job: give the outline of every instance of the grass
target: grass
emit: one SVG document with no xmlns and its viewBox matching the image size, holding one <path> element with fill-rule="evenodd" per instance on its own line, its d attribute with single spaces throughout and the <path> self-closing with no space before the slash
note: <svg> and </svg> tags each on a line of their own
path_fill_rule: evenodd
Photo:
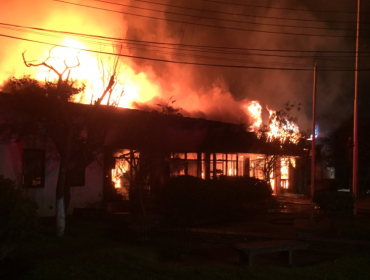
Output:
<svg viewBox="0 0 370 280">
<path fill-rule="evenodd" d="M 341 238 L 359 240 L 370 241 L 370 222 L 368 217 L 358 216 L 352 221 L 354 222 L 344 220 L 343 219 L 341 223 L 338 222 L 337 229 L 338 233 L 338 237 Z"/>
<path fill-rule="evenodd" d="M 250 268 L 240 267 L 235 264 L 225 264 L 221 266 L 211 262 L 199 259 L 198 263 L 175 262 L 165 261 L 156 254 L 148 249 L 133 246 L 118 240 L 125 241 L 126 236 L 120 234 L 119 228 L 113 229 L 116 234 L 112 235 L 112 228 L 105 222 L 92 222 L 75 220 L 69 222 L 65 238 L 59 239 L 54 237 L 50 234 L 42 234 L 23 243 L 0 267 L 0 279 L 54 280 L 73 280 L 132 279 L 165 280 L 174 279 L 178 280 L 199 279 L 205 280 L 212 279 L 311 279 L 370 279 L 370 256 L 352 255 L 339 258 L 337 260 L 312 266 L 296 267 L 256 266 Z"/>
</svg>

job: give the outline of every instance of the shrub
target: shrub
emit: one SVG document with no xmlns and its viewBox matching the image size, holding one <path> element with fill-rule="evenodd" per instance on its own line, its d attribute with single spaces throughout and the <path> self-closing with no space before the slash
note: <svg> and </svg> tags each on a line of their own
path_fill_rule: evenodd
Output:
<svg viewBox="0 0 370 280">
<path fill-rule="evenodd" d="M 335 216 L 350 215 L 353 209 L 354 205 L 354 199 L 352 194 L 335 191 L 328 191 L 322 190 L 324 191 L 317 191 L 314 196 L 314 201 L 320 208 L 324 213 L 330 216 Z"/>
<path fill-rule="evenodd" d="M 189 176 L 178 176 L 180 177 L 170 178 L 160 192 L 158 199 L 159 205 L 161 205 L 166 218 L 171 221 L 188 225 L 196 223 L 201 221 L 206 222 L 214 222 L 227 220 L 236 217 L 240 212 L 245 211 L 245 207 L 267 198 L 271 196 L 272 191 L 266 182 L 253 178 L 222 177 L 216 180 L 204 180 Z"/>
<path fill-rule="evenodd" d="M 16 245 L 19 241 L 31 235 L 35 231 L 37 223 L 37 205 L 28 199 L 23 197 L 20 189 L 16 188 L 15 182 L 0 175 L 0 260 L 2 260 Z"/>
</svg>

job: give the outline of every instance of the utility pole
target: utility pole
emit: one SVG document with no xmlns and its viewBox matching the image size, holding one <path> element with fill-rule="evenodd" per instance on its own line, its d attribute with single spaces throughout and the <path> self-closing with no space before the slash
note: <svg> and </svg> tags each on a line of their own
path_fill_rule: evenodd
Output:
<svg viewBox="0 0 370 280">
<path fill-rule="evenodd" d="M 358 0 L 357 15 L 356 41 L 355 76 L 355 82 L 354 105 L 354 120 L 353 143 L 353 163 L 352 186 L 352 190 L 355 200 L 353 213 L 355 216 L 357 211 L 356 200 L 358 197 L 358 73 L 359 51 L 359 38 L 360 16 L 360 8 L 361 2 Z"/>
<path fill-rule="evenodd" d="M 311 159 L 311 220 L 315 219 L 314 218 L 314 200 L 313 202 L 314 196 L 315 176 L 315 140 L 316 116 L 316 103 L 317 73 L 317 66 L 316 63 L 314 67 L 313 88 L 313 101 L 312 122 L 312 143 L 311 154 L 312 152 Z"/>
</svg>

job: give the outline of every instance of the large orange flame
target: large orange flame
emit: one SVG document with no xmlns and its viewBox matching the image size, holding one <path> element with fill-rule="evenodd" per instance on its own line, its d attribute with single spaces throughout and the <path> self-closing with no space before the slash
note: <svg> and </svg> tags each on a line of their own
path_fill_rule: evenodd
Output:
<svg viewBox="0 0 370 280">
<path fill-rule="evenodd" d="M 248 111 L 250 115 L 254 122 L 253 123 L 250 127 L 249 130 L 252 131 L 257 131 L 260 129 L 262 122 L 262 108 L 258 101 L 251 101 L 247 106 Z"/>
<path fill-rule="evenodd" d="M 210 81 L 211 85 L 194 87 L 189 81 L 196 80 L 193 71 L 185 66 L 173 64 L 166 69 L 166 80 L 159 76 L 153 66 L 146 64 L 144 60 L 137 62 L 127 57 L 119 59 L 120 68 L 116 75 L 117 84 L 110 98 L 110 104 L 114 101 L 118 106 L 128 108 L 139 108 L 137 104 L 149 103 L 156 104 L 157 100 L 168 101 L 172 95 L 176 101 L 175 105 L 181 107 L 185 115 L 192 117 L 201 117 L 214 120 L 237 123 L 244 123 L 250 125 L 250 130 L 257 131 L 262 123 L 261 114 L 261 105 L 256 101 L 237 102 L 221 77 L 216 81 Z M 107 50 L 106 42 L 102 41 L 96 42 L 80 37 L 74 37 L 66 38 L 61 35 L 43 36 L 39 33 L 2 29 L 2 33 L 11 36 L 20 36 L 27 40 L 37 40 L 47 44 L 39 44 L 22 41 L 0 38 L 1 49 L 0 54 L 0 85 L 12 76 L 19 77 L 25 74 L 30 74 L 42 81 L 56 78 L 46 68 L 40 67 L 25 68 L 20 55 L 27 49 L 26 58 L 30 60 L 37 59 L 42 62 L 48 55 L 52 45 L 61 45 L 69 48 L 57 47 L 52 50 L 50 63 L 59 70 L 64 66 L 64 61 L 69 65 L 76 65 L 78 56 L 80 67 L 72 69 L 70 78 L 76 79 L 86 84 L 87 88 L 84 96 L 79 96 L 73 101 L 89 104 L 101 96 L 108 79 L 112 73 L 112 66 L 115 70 L 114 56 L 100 55 L 101 60 L 97 60 L 96 53 L 80 51 L 73 48 L 98 51 L 119 52 L 128 56 L 132 54 L 130 49 L 125 46 L 112 46 L 112 50 Z M 52 30 L 56 30 L 119 38 L 127 37 L 128 23 L 136 25 L 143 24 L 138 20 L 130 20 L 118 14 L 107 13 L 97 10 L 90 10 L 47 0 L 38 0 L 37 10 L 32 1 L 18 0 L 11 1 L 0 1 L 0 16 L 3 22 L 15 23 L 21 25 L 39 27 Z M 178 43 L 172 36 L 164 36 L 163 41 Z M 165 23 L 159 23 L 156 27 L 165 33 Z M 150 41 L 154 41 L 158 38 L 152 38 L 149 31 L 145 38 Z M 76 0 L 75 3 L 88 3 L 88 0 Z M 101 104 L 107 104 L 109 99 L 107 95 Z M 105 3 L 103 8 L 110 8 L 109 4 Z M 165 58 L 172 59 L 168 53 Z M 116 9 L 116 5 L 111 8 Z"/>
<path fill-rule="evenodd" d="M 275 110 L 272 110 L 267 107 L 266 107 L 269 112 L 269 130 L 267 134 L 268 141 L 271 141 L 275 139 L 279 139 L 282 143 L 288 140 L 293 143 L 296 144 L 298 143 L 301 137 L 301 135 L 299 131 L 299 127 L 294 123 L 286 119 L 282 119 L 278 117 Z"/>
</svg>

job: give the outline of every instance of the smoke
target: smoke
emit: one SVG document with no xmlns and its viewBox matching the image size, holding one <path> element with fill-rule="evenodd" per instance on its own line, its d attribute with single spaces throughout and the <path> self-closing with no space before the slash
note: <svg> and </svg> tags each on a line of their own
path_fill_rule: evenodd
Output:
<svg viewBox="0 0 370 280">
<path fill-rule="evenodd" d="M 344 67 L 334 61 L 326 61 L 319 58 L 320 52 L 308 54 L 318 57 L 293 59 L 257 56 L 232 56 L 237 59 L 263 62 L 263 64 L 249 63 L 253 66 L 274 67 L 284 67 L 283 63 L 289 63 L 288 67 L 293 68 L 312 67 L 312 72 L 247 69 L 239 69 L 169 64 L 139 60 L 133 61 L 132 67 L 138 72 L 150 68 L 161 89 L 161 97 L 165 101 L 172 96 L 177 100 L 176 105 L 186 109 L 191 116 L 198 116 L 200 111 L 207 118 L 233 122 L 245 121 L 242 100 L 258 100 L 264 108 L 268 104 L 271 108 L 280 109 L 286 101 L 302 103 L 302 110 L 299 114 L 299 125 L 306 129 L 310 127 L 312 110 L 313 68 L 316 61 L 319 71 L 317 92 L 318 104 L 317 108 L 318 120 L 323 129 L 331 129 L 335 123 L 351 114 L 350 95 L 353 85 L 349 81 L 353 81 L 351 73 L 332 73 L 320 72 L 320 68 Z M 183 10 L 167 7 L 164 11 L 185 13 L 191 16 L 176 16 L 169 14 L 149 14 L 153 16 L 163 17 L 182 21 L 182 24 L 151 19 L 141 19 L 127 18 L 126 23 L 128 27 L 127 36 L 132 39 L 192 45 L 207 45 L 225 47 L 271 49 L 306 50 L 352 50 L 353 43 L 340 38 L 298 36 L 239 31 L 198 26 L 190 23 L 202 23 L 260 30 L 270 30 L 279 32 L 312 33 L 328 34 L 326 31 L 255 25 L 238 25 L 222 22 L 224 15 L 206 12 L 207 9 L 233 13 L 257 14 L 265 17 L 302 18 L 314 20 L 356 20 L 352 17 L 348 19 L 341 14 L 341 18 L 335 18 L 315 13 L 268 9 L 255 9 L 232 5 L 222 5 L 201 1 L 182 1 L 168 0 L 164 3 L 171 5 L 180 5 L 204 11 Z M 281 21 L 266 19 L 236 17 L 236 19 L 268 24 L 306 25 L 318 27 L 331 27 L 327 24 L 318 22 Z M 179 57 L 180 49 L 172 55 L 163 55 L 162 58 L 172 60 L 199 61 L 218 64 L 223 64 L 222 57 L 227 58 L 227 55 L 218 55 L 219 61 Z M 320 9 L 333 9 L 333 7 L 344 10 L 349 9 L 342 2 L 339 6 L 333 1 Z M 291 1 L 286 7 L 298 9 L 318 9 L 314 6 L 308 7 L 299 5 L 297 1 Z M 332 35 L 348 35 L 342 31 L 328 31 Z M 272 7 L 280 7 L 279 1 L 270 1 Z M 149 53 L 141 51 L 133 51 L 132 54 L 143 55 Z M 215 17 L 221 20 L 206 20 L 199 17 Z M 135 1 L 131 1 L 133 5 L 144 6 Z M 246 2 L 233 0 L 229 2 L 245 3 Z M 269 113 L 264 109 L 266 119 Z"/>
<path fill-rule="evenodd" d="M 233 17 L 205 11 L 212 10 L 238 14 L 252 14 L 265 17 L 302 18 L 317 20 L 355 20 L 353 16 L 330 16 L 324 13 L 313 13 L 290 10 L 260 9 L 233 5 L 223 5 L 205 1 L 190 0 L 186 1 L 167 0 L 155 1 L 163 4 L 183 6 L 198 10 L 188 10 L 165 6 L 152 5 L 133 0 L 121 3 L 147 8 L 160 9 L 164 12 L 160 13 L 110 5 L 86 0 L 73 2 L 143 15 L 148 18 L 112 13 L 45 0 L 30 1 L 29 0 L 0 1 L 0 16 L 3 22 L 113 37 L 178 44 L 242 48 L 306 50 L 354 50 L 354 42 L 340 38 L 301 36 L 261 33 L 200 26 L 192 23 L 253 29 L 264 31 L 306 33 L 325 33 L 325 31 L 261 25 L 268 24 L 307 25 L 319 27 L 339 27 L 320 22 L 306 22 L 275 20 L 252 17 Z M 257 100 L 263 106 L 278 110 L 288 101 L 303 104 L 298 123 L 302 129 L 308 128 L 311 117 L 313 72 L 251 69 L 240 69 L 167 63 L 136 59 L 122 58 L 121 78 L 125 86 L 125 104 L 131 108 L 148 109 L 158 108 L 157 103 L 166 104 L 171 97 L 175 100 L 174 107 L 181 108 L 184 116 L 199 117 L 228 122 L 252 124 L 252 120 L 245 108 L 250 101 Z M 311 54 L 317 56 L 312 58 L 294 58 L 228 54 L 222 53 L 196 53 L 199 57 L 193 57 L 194 52 L 186 52 L 180 47 L 170 50 L 154 51 L 143 46 L 138 49 L 126 49 L 124 44 L 123 54 L 177 61 L 219 64 L 238 64 L 245 60 L 249 66 L 302 68 L 302 66 L 313 67 L 317 61 L 319 70 L 325 68 L 344 67 L 337 61 L 320 59 L 319 52 Z M 351 94 L 353 87 L 353 72 L 318 72 L 318 120 L 322 130 L 333 128 L 339 120 L 351 114 Z M 50 46 L 19 41 L 0 37 L 0 85 L 11 76 L 19 76 L 29 73 L 38 74 L 39 69 L 26 68 L 23 63 L 21 53 L 27 50 L 27 57 L 41 59 L 45 58 Z M 58 44 L 62 42 L 62 38 L 46 38 L 35 34 L 23 33 L 12 30 L 2 29 L 1 34 L 16 36 Z M 331 0 L 320 4 L 323 10 L 328 9 L 349 10 L 348 4 Z M 305 3 L 303 7 L 300 1 L 286 1 L 285 7 L 300 9 L 316 9 L 313 3 Z M 260 25 L 239 24 L 224 22 L 224 18 L 255 22 Z M 345 31 L 330 31 L 325 34 L 348 35 Z M 273 7 L 281 7 L 280 1 L 267 1 Z M 156 17 L 179 21 L 182 23 L 152 19 L 150 17 Z M 164 13 L 166 11 L 190 15 L 184 16 Z M 230 3 L 246 3 L 241 0 L 230 0 Z M 218 57 L 208 60 L 203 56 Z M 201 17 L 212 17 L 216 19 L 210 20 Z M 100 80 L 95 73 L 93 80 Z M 97 47 L 86 44 L 90 48 L 97 49 Z M 266 119 L 269 113 L 264 110 Z"/>
</svg>

